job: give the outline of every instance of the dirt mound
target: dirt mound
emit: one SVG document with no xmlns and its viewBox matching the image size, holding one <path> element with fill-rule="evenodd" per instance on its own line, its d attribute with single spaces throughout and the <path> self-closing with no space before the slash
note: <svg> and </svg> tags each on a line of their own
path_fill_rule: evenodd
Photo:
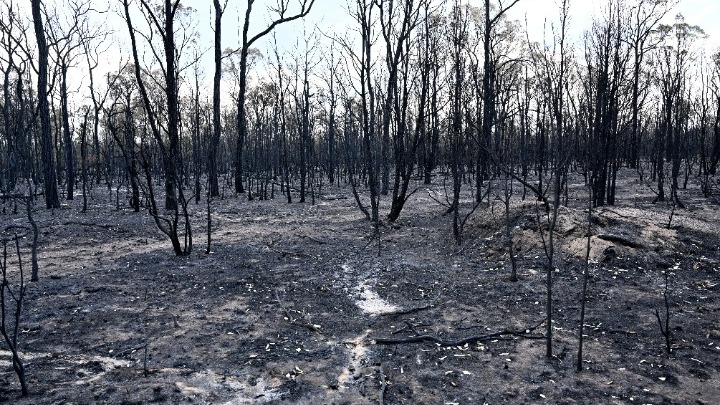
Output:
<svg viewBox="0 0 720 405">
<path fill-rule="evenodd" d="M 619 258 L 638 263 L 647 263 L 661 261 L 685 245 L 685 241 L 678 237 L 678 225 L 667 227 L 668 218 L 656 212 L 643 208 L 624 206 L 593 208 L 590 231 L 590 261 L 597 262 Z M 534 252 L 544 251 L 544 246 L 548 242 L 549 216 L 541 205 L 526 201 L 518 201 L 510 205 L 509 220 L 513 242 L 514 254 L 520 259 Z M 561 206 L 558 211 L 555 233 L 556 249 L 561 255 L 576 259 L 584 259 L 587 247 L 588 219 L 588 209 Z M 507 256 L 505 228 L 506 224 L 504 205 L 500 204 L 485 210 L 470 220 L 466 228 L 465 239 L 470 240 L 484 240 L 486 255 Z"/>
</svg>

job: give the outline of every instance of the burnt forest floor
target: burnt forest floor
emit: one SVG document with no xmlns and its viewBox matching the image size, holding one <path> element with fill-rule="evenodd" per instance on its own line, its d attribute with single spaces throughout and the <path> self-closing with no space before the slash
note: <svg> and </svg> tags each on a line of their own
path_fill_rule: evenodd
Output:
<svg viewBox="0 0 720 405">
<path fill-rule="evenodd" d="M 587 214 L 587 192 L 580 176 L 572 177 L 567 207 L 560 207 L 556 235 L 558 261 L 553 274 L 553 358 L 545 358 L 545 323 L 530 331 L 545 318 L 546 258 L 538 229 L 536 205 L 530 195 L 521 201 L 522 187 L 515 183 L 510 215 L 519 282 L 509 282 L 510 267 L 504 237 L 504 204 L 494 195 L 472 215 L 465 226 L 462 246 L 454 244 L 450 215 L 444 216 L 442 177 L 430 189 L 419 183 L 398 221 L 380 225 L 378 239 L 370 222 L 364 219 L 347 188 L 324 187 L 316 202 L 287 204 L 278 191 L 273 201 L 248 201 L 245 195 L 212 201 L 214 229 L 212 252 L 205 255 L 205 203 L 192 204 L 195 248 L 189 257 L 176 257 L 148 213 L 115 208 L 115 196 L 98 186 L 93 192 L 89 211 L 81 214 L 82 196 L 55 211 L 34 210 L 41 232 L 39 251 L 40 281 L 28 286 L 19 344 L 27 371 L 30 395 L 23 399 L 4 344 L 0 348 L 0 402 L 24 404 L 96 403 L 459 404 L 545 403 L 580 404 L 720 404 L 720 206 L 715 199 L 704 199 L 693 182 L 679 194 L 687 208 L 677 209 L 668 229 L 671 207 L 665 203 L 651 204 L 655 194 L 630 171 L 622 171 L 615 205 L 594 209 L 583 372 L 575 371 Z M 668 272 L 672 353 L 667 355 L 654 310 L 664 314 L 664 272 Z M 444 342 L 477 336 L 471 343 L 448 347 L 431 341 L 377 344 L 377 339 L 404 339 L 426 334 Z M 6 203 L 2 229 L 25 220 Z M 466 187 L 461 216 L 470 211 L 472 199 Z M 522 332 L 485 339 L 481 336 L 506 330 Z M 381 212 L 388 212 L 388 198 L 381 200 Z M 23 246 L 23 261 L 29 262 L 27 246 Z"/>
</svg>

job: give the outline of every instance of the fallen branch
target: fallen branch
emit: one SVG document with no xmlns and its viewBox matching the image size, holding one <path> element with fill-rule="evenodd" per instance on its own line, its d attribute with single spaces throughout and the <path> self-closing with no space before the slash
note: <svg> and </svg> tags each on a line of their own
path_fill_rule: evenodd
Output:
<svg viewBox="0 0 720 405">
<path fill-rule="evenodd" d="M 414 307 L 406 309 L 402 309 L 395 311 L 380 314 L 380 316 L 385 317 L 391 317 L 409 314 L 422 311 L 434 307 L 437 302 L 441 296 L 442 291 L 439 291 L 437 295 L 428 303 L 422 306 Z"/>
<path fill-rule="evenodd" d="M 102 224 L 83 222 L 70 221 L 68 222 L 63 223 L 63 226 L 69 226 L 73 225 L 91 227 L 97 227 L 105 229 L 109 229 L 111 230 L 114 228 L 118 228 L 119 226 L 120 225 L 112 224 Z"/>
<path fill-rule="evenodd" d="M 426 305 L 418 307 L 409 308 L 407 309 L 389 312 L 378 314 L 381 316 L 385 317 L 389 317 L 409 314 L 422 311 L 433 307 L 435 303 L 431 303 Z"/>
<path fill-rule="evenodd" d="M 433 335 L 425 334 L 417 334 L 411 337 L 399 339 L 393 338 L 380 338 L 372 339 L 377 345 L 385 345 L 406 344 L 428 342 L 435 343 L 441 346 L 462 346 L 466 344 L 491 340 L 507 336 L 512 336 L 530 339 L 545 339 L 544 335 L 531 334 L 532 332 L 544 323 L 545 318 L 537 324 L 529 328 L 522 330 L 506 330 L 484 335 L 477 335 L 454 340 L 446 340 Z"/>
<path fill-rule="evenodd" d="M 620 235 L 610 234 L 599 234 L 596 236 L 600 239 L 621 244 L 622 245 L 632 248 L 641 248 L 644 246 L 640 243 Z"/>
<path fill-rule="evenodd" d="M 379 394 L 379 403 L 380 405 L 384 405 L 384 401 L 385 393 L 387 386 L 386 376 L 382 365 L 380 365 L 380 380 L 381 386 Z"/>
<path fill-rule="evenodd" d="M 432 194 L 435 191 L 431 191 L 431 190 L 426 188 L 427 193 L 430 198 L 440 205 L 444 206 L 445 207 L 450 207 L 450 204 L 441 201 Z"/>
</svg>

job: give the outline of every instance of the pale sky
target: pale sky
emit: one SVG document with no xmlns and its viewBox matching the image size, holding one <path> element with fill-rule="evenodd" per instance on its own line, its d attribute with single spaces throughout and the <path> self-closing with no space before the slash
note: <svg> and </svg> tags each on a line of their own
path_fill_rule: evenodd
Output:
<svg viewBox="0 0 720 405">
<path fill-rule="evenodd" d="M 720 26 L 716 23 L 720 15 L 720 0 L 681 0 L 676 8 L 669 12 L 664 22 L 672 24 L 677 13 L 682 13 L 687 23 L 693 25 L 697 25 L 704 29 L 708 37 L 710 49 L 714 49 L 720 46 Z M 508 13 L 511 18 L 523 21 L 527 15 L 529 33 L 542 36 L 544 21 L 557 22 L 559 18 L 560 0 L 522 0 Z M 576 41 L 581 41 L 583 32 L 590 28 L 591 22 L 594 15 L 599 15 L 602 6 L 608 2 L 604 0 L 570 0 L 570 18 L 569 27 L 572 39 Z M 510 1 L 504 0 L 505 5 Z"/>
<path fill-rule="evenodd" d="M 676 13 L 682 13 L 687 23 L 701 26 L 709 36 L 709 49 L 720 48 L 720 25 L 717 21 L 720 17 L 720 0 L 681 0 L 679 6 L 668 14 L 667 23 L 673 23 Z M 526 18 L 531 39 L 541 40 L 544 24 L 557 23 L 559 18 L 560 0 L 520 0 L 507 15 L 512 19 L 519 20 L 524 24 Z M 317 25 L 321 30 L 330 32 L 334 29 L 340 31 L 353 22 L 347 15 L 347 0 L 316 0 L 313 10 L 305 23 L 308 28 Z M 582 40 L 582 33 L 590 27 L 593 15 L 598 15 L 600 8 L 607 1 L 603 0 L 570 0 L 570 21 L 569 26 L 571 39 L 578 42 Z M 223 37 L 224 45 L 231 47 L 238 42 L 239 32 L 244 12 L 244 1 L 230 0 L 224 20 Z M 297 35 L 302 35 L 303 22 L 294 22 L 278 30 L 278 37 L 291 43 L 286 45 L 291 48 Z M 185 4 L 198 10 L 199 18 L 211 21 L 212 15 L 212 3 L 208 0 L 184 0 Z M 267 14 L 263 8 L 264 4 L 273 4 L 275 0 L 257 0 L 254 12 L 255 22 L 267 21 Z M 467 0 L 468 4 L 482 6 L 483 0 Z M 212 31 L 207 29 L 207 44 L 212 45 Z M 261 43 L 257 46 L 263 48 L 270 47 L 270 42 Z M 210 23 L 206 23 L 200 28 L 208 28 Z M 504 5 L 512 0 L 503 0 Z"/>
<path fill-rule="evenodd" d="M 328 33 L 345 31 L 352 20 L 347 14 L 347 0 L 317 0 L 306 22 L 298 21 L 282 26 L 277 30 L 278 42 L 286 51 L 293 52 L 297 38 L 302 39 L 304 29 L 311 30 L 316 26 L 321 30 Z M 702 27 L 708 35 L 708 39 L 704 40 L 704 47 L 712 52 L 720 48 L 720 24 L 716 23 L 720 16 L 720 0 L 681 0 L 679 5 L 667 15 L 666 22 L 673 23 L 676 13 L 683 13 L 686 23 Z M 526 18 L 531 40 L 542 41 L 543 26 L 547 23 L 549 37 L 549 25 L 559 21 L 559 4 L 561 0 L 522 0 L 507 14 L 511 19 L 520 20 L 524 27 Z M 212 26 L 214 16 L 211 0 L 183 0 L 183 4 L 196 9 L 197 27 L 200 33 L 199 46 L 207 50 L 202 65 L 207 80 L 211 80 L 213 67 L 212 56 L 213 35 Z M 113 12 L 109 15 L 105 25 L 110 29 L 115 30 L 113 37 L 117 44 L 109 49 L 103 67 L 108 71 L 117 69 L 117 63 L 121 48 L 126 60 L 130 55 L 128 51 L 129 39 L 124 21 L 119 15 L 121 9 L 119 1 L 90 0 L 102 7 L 110 3 Z M 604 0 L 570 0 L 569 40 L 581 45 L 583 32 L 591 27 L 592 15 L 597 15 Z M 229 0 L 228 7 L 223 19 L 223 48 L 238 47 L 241 27 L 243 23 L 245 0 Z M 275 0 L 257 0 L 253 14 L 252 34 L 269 21 L 266 5 L 275 4 Z M 268 56 L 272 48 L 269 36 L 255 45 Z M 15 3 L 27 9 L 29 17 L 29 6 L 27 0 L 14 0 Z M 45 0 L 47 6 L 64 4 L 62 0 Z M 466 0 L 470 4 L 480 6 L 484 0 Z M 134 23 L 139 26 L 144 22 L 140 17 L 136 17 Z M 80 78 L 85 75 L 79 71 L 76 76 Z M 504 5 L 512 0 L 503 0 Z M 80 93 L 86 93 L 85 89 L 80 89 Z"/>
</svg>

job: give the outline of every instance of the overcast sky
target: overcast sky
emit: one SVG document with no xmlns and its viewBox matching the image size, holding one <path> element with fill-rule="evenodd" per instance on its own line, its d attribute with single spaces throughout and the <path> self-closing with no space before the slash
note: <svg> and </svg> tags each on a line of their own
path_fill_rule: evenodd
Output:
<svg viewBox="0 0 720 405">
<path fill-rule="evenodd" d="M 341 33 L 347 30 L 348 25 L 353 23 L 347 12 L 347 0 L 317 0 L 306 22 L 295 22 L 280 27 L 277 31 L 278 42 L 284 50 L 292 51 L 295 47 L 296 39 L 303 36 L 303 29 L 311 30 L 316 27 L 330 35 L 333 31 Z M 704 41 L 704 47 L 713 51 L 720 47 L 720 26 L 717 22 L 720 17 L 720 0 L 681 0 L 679 5 L 666 18 L 666 23 L 673 23 L 676 13 L 682 13 L 687 23 L 702 27 L 709 36 Z M 526 21 L 531 40 L 542 41 L 543 27 L 558 22 L 560 0 L 520 0 L 507 15 L 512 19 L 521 21 L 524 27 Z M 590 28 L 593 16 L 597 16 L 606 0 L 570 0 L 569 38 L 572 42 L 581 43 L 583 32 Z M 223 19 L 223 47 L 238 47 L 244 15 L 245 0 L 229 0 L 228 9 Z M 210 25 L 213 19 L 212 1 L 208 0 L 183 0 L 183 3 L 196 9 L 198 18 L 201 22 L 198 27 L 202 34 L 200 42 L 209 50 L 212 46 L 212 30 Z M 275 0 L 257 0 L 253 14 L 253 27 L 251 35 L 270 20 L 265 5 L 275 4 Z M 268 53 L 272 47 L 269 38 L 256 44 L 264 53 Z M 205 74 L 210 77 L 212 72 L 211 52 L 208 52 Z M 484 0 L 468 0 L 469 4 L 481 6 Z M 120 36 L 128 37 L 123 29 Z M 503 0 L 504 5 L 512 0 Z"/>
<path fill-rule="evenodd" d="M 278 43 L 287 51 L 293 52 L 297 38 L 303 37 L 303 30 L 311 30 L 317 27 L 328 34 L 345 32 L 352 21 L 347 12 L 347 0 L 317 0 L 306 22 L 297 21 L 280 27 L 277 31 Z M 686 23 L 702 27 L 708 35 L 708 39 L 703 40 L 705 48 L 714 52 L 720 48 L 720 26 L 717 22 L 720 17 L 720 0 L 681 0 L 678 6 L 667 15 L 666 22 L 673 23 L 676 13 L 683 13 Z M 524 27 L 526 20 L 531 40 L 542 41 L 543 25 L 557 24 L 559 17 L 559 0 L 521 0 L 507 15 L 512 19 L 521 21 Z M 101 8 L 109 4 L 112 10 L 107 16 L 107 21 L 103 24 L 116 32 L 112 36 L 117 45 L 110 47 L 105 58 L 104 71 L 117 70 L 120 53 L 126 61 L 130 56 L 128 49 L 129 41 L 126 27 L 120 15 L 121 8 L 118 1 L 91 0 Z M 212 26 L 214 15 L 211 0 L 182 0 L 183 4 L 196 10 L 197 29 L 200 33 L 199 46 L 207 51 L 202 64 L 205 77 L 210 80 L 213 68 L 212 57 L 213 33 Z M 590 28 L 593 16 L 600 14 L 601 5 L 606 4 L 606 0 L 570 0 L 569 40 L 579 45 L 584 31 Z M 229 0 L 227 9 L 223 19 L 223 48 L 238 48 L 246 0 Z M 251 35 L 269 22 L 269 15 L 266 8 L 267 4 L 275 4 L 275 0 L 257 0 L 253 14 Z M 255 44 L 266 54 L 272 50 L 269 36 Z M 15 0 L 16 4 L 26 9 L 29 17 L 29 3 L 25 0 Z M 481 6 L 484 0 L 467 0 L 472 5 Z M 44 0 L 48 6 L 54 4 L 61 5 L 62 1 Z M 138 17 L 134 21 L 139 27 L 144 22 Z M 81 72 L 74 72 L 80 80 L 85 75 Z M 84 87 L 88 83 L 83 83 L 77 87 Z M 504 5 L 512 0 L 503 0 Z"/>
<path fill-rule="evenodd" d="M 668 14 L 667 22 L 672 23 L 677 13 L 682 13 L 687 23 L 702 27 L 710 37 L 710 48 L 714 49 L 720 46 L 720 25 L 717 20 L 720 19 L 720 0 L 681 0 L 679 6 Z M 558 23 L 560 0 L 520 0 L 507 15 L 511 18 L 523 22 L 527 19 L 528 29 L 532 40 L 541 40 L 545 23 Z M 312 26 L 316 25 L 323 30 L 342 30 L 353 21 L 347 16 L 347 0 L 317 0 L 306 24 Z M 584 31 L 590 27 L 593 15 L 599 15 L 602 4 L 607 4 L 607 0 L 570 0 L 570 34 L 572 40 L 579 41 Z M 238 40 L 238 27 L 242 22 L 244 6 L 245 1 L 230 0 L 228 10 L 224 20 L 224 40 L 229 47 Z M 185 0 L 184 3 L 197 9 L 201 19 L 208 21 L 213 12 L 210 0 Z M 274 3 L 274 0 L 257 0 L 254 13 L 255 22 L 267 21 L 267 14 L 263 9 L 264 4 Z M 302 23 L 294 23 L 279 31 L 288 41 L 302 29 Z M 468 4 L 482 6 L 483 0 L 466 0 Z M 503 4 L 508 4 L 512 0 L 504 0 Z"/>
</svg>

